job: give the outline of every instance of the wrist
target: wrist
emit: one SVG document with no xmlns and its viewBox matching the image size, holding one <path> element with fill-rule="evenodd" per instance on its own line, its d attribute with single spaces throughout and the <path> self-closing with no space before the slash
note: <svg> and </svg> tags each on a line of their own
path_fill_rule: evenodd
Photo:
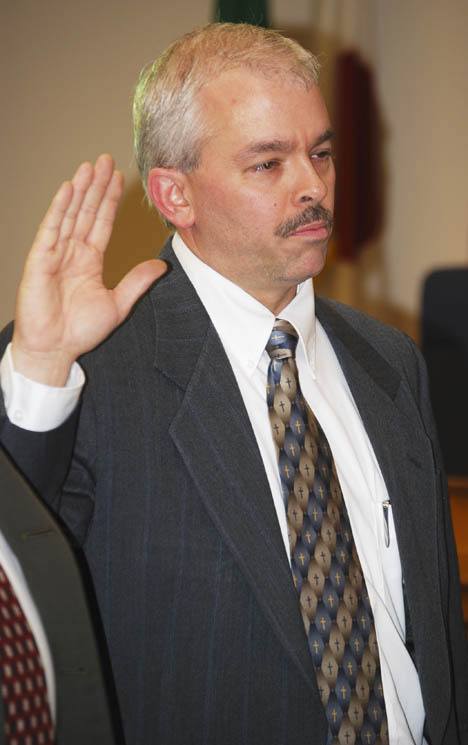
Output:
<svg viewBox="0 0 468 745">
<path fill-rule="evenodd" d="M 61 351 L 47 352 L 37 351 L 33 351 L 25 349 L 13 339 L 11 349 L 12 359 L 15 372 L 19 373 L 28 379 L 37 382 L 53 387 L 62 387 L 66 385 L 74 359 L 67 354 Z"/>
</svg>

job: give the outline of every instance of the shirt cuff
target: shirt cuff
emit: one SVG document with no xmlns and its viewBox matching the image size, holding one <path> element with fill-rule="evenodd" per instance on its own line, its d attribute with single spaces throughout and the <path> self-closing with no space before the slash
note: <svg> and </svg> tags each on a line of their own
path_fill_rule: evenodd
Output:
<svg viewBox="0 0 468 745">
<path fill-rule="evenodd" d="M 56 428 L 63 424 L 77 406 L 85 380 L 84 372 L 77 362 L 73 364 L 67 381 L 64 387 L 53 387 L 29 379 L 14 370 L 10 343 L 0 363 L 0 383 L 3 393 L 6 413 L 10 421 L 17 426 L 30 431 L 39 432 L 45 432 Z"/>
</svg>

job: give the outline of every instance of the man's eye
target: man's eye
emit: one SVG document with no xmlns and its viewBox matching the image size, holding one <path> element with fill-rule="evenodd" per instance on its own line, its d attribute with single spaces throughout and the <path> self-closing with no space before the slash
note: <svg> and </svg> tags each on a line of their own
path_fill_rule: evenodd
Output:
<svg viewBox="0 0 468 745">
<path fill-rule="evenodd" d="M 312 154 L 312 158 L 316 160 L 327 160 L 331 158 L 332 158 L 332 151 L 328 149 L 325 149 Z"/>
<path fill-rule="evenodd" d="M 273 170 L 273 169 L 277 164 L 278 166 L 278 161 L 272 160 L 261 163 L 255 165 L 254 169 L 256 172 L 267 171 Z"/>
</svg>

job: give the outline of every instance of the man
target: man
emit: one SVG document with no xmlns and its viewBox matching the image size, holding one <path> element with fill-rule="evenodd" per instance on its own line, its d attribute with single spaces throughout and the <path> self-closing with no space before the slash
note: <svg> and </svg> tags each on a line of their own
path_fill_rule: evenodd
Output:
<svg viewBox="0 0 468 745">
<path fill-rule="evenodd" d="M 376 742 L 458 745 L 468 740 L 466 654 L 450 516 L 420 357 L 407 337 L 343 306 L 314 298 L 311 278 L 322 270 L 332 223 L 334 175 L 331 125 L 318 86 L 315 57 L 276 33 L 252 27 L 214 24 L 180 39 L 143 73 L 135 98 L 135 139 L 138 163 L 150 200 L 177 232 L 158 260 L 137 266 L 112 293 L 101 286 L 102 260 L 122 186 L 109 155 L 85 165 L 58 191 L 30 253 L 19 292 L 13 341 L 1 364 L 6 403 L 1 435 L 5 446 L 84 547 L 99 602 L 128 745 L 157 743 L 308 744 Z M 136 297 L 164 274 L 117 330 Z M 78 357 L 87 377 L 79 411 L 73 408 L 81 389 Z M 60 463 L 49 449 L 61 442 Z"/>
<path fill-rule="evenodd" d="M 0 710 L 0 744 L 18 743 L 69 745 L 96 742 L 110 745 L 115 742 L 99 662 L 99 657 L 84 596 L 81 581 L 71 549 L 56 523 L 14 468 L 0 448 L 0 607 L 1 611 L 0 674 L 2 696 Z M 13 602 L 10 606 L 9 594 Z"/>
</svg>

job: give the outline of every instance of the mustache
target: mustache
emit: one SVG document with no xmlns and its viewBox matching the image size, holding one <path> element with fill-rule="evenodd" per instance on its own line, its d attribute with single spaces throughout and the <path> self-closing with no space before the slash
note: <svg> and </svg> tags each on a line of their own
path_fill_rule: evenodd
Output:
<svg viewBox="0 0 468 745">
<path fill-rule="evenodd" d="M 287 220 L 279 225 L 276 229 L 274 233 L 276 237 L 286 238 L 301 227 L 314 222 L 325 222 L 330 233 L 333 227 L 333 216 L 331 211 L 319 205 L 315 206 L 309 206 L 301 214 Z"/>
</svg>

